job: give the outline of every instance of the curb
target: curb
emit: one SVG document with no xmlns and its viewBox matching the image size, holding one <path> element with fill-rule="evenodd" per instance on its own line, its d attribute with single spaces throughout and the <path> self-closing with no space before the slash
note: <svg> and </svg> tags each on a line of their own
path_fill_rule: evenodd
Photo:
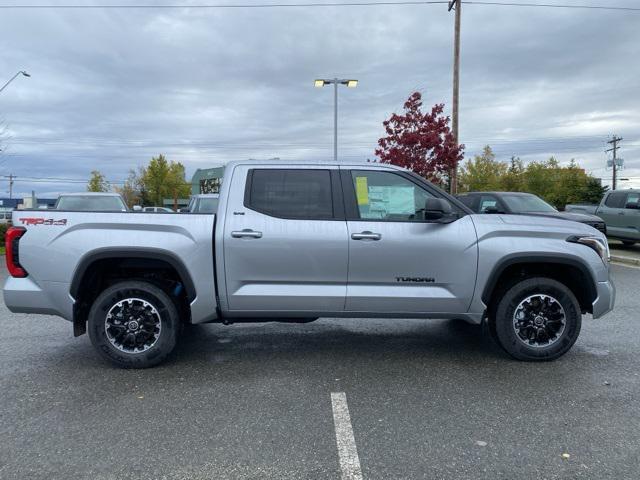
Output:
<svg viewBox="0 0 640 480">
<path fill-rule="evenodd" d="M 640 266 L 640 258 L 637 258 L 625 256 L 611 255 L 611 262 L 621 263 L 623 264 L 636 266 Z"/>
</svg>

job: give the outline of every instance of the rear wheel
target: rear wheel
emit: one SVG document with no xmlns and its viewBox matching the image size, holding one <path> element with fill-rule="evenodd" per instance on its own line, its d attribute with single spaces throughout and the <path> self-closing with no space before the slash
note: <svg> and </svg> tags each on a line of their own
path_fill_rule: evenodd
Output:
<svg viewBox="0 0 640 480">
<path fill-rule="evenodd" d="M 122 368 L 146 368 L 159 364 L 170 354 L 175 347 L 180 326 L 179 316 L 175 304 L 165 292 L 153 284 L 139 281 L 127 281 L 113 285 L 102 292 L 94 302 L 89 314 L 88 323 L 88 332 L 92 343 L 102 357 Z"/>
<path fill-rule="evenodd" d="M 553 360 L 563 355 L 573 346 L 580 332 L 582 315 L 578 301 L 568 287 L 557 281 L 544 277 L 536 277 L 520 281 L 507 290 L 499 301 L 495 310 L 494 326 L 496 340 L 505 351 L 518 360 L 535 361 Z"/>
<path fill-rule="evenodd" d="M 629 241 L 623 240 L 622 242 L 624 246 L 632 246 L 636 244 L 636 242 L 634 241 Z"/>
</svg>

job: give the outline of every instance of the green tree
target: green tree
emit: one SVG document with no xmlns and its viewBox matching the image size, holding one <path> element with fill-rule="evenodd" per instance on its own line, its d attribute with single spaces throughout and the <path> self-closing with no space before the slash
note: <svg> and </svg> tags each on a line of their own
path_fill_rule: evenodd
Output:
<svg viewBox="0 0 640 480">
<path fill-rule="evenodd" d="M 480 191 L 501 190 L 501 180 L 505 175 L 507 171 L 507 166 L 504 162 L 497 161 L 491 147 L 485 146 L 481 155 L 476 155 L 473 159 L 466 162 L 459 173 L 459 183 L 461 191 Z"/>
<path fill-rule="evenodd" d="M 519 157 L 512 156 L 509 165 L 505 174 L 500 180 L 500 189 L 504 191 L 512 191 L 517 192 L 523 189 L 525 167 L 522 161 Z"/>
<path fill-rule="evenodd" d="M 95 170 L 91 172 L 91 176 L 87 185 L 87 191 L 92 192 L 106 192 L 110 191 L 110 185 L 105 176 L 99 171 Z"/>
<path fill-rule="evenodd" d="M 596 179 L 590 176 L 581 190 L 581 197 L 579 201 L 576 201 L 577 204 L 582 202 L 586 203 L 595 204 L 600 203 L 605 194 L 608 190 L 608 187 L 602 186 L 601 182 Z"/>
<path fill-rule="evenodd" d="M 142 193 L 141 195 L 140 184 L 141 184 L 139 176 L 136 174 L 135 170 L 131 169 L 122 187 L 114 187 L 114 189 L 117 193 L 121 194 L 128 207 L 131 208 L 135 205 L 139 205 L 143 204 Z"/>
<path fill-rule="evenodd" d="M 152 158 L 148 166 L 140 170 L 140 189 L 141 195 L 150 203 L 157 206 L 162 206 L 163 199 L 170 198 L 175 201 L 179 198 L 187 197 L 190 193 L 190 186 L 185 179 L 185 168 L 181 163 L 172 161 L 170 163 L 162 154 L 157 157 Z"/>
</svg>

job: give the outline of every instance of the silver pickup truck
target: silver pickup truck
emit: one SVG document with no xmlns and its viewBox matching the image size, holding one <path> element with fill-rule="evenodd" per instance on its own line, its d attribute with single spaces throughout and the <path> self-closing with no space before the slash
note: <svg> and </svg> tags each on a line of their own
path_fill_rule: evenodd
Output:
<svg viewBox="0 0 640 480">
<path fill-rule="evenodd" d="M 506 352 L 520 360 L 550 360 L 565 354 L 577 339 L 585 312 L 597 318 L 613 309 L 615 290 L 609 276 L 609 252 L 604 234 L 587 225 L 564 220 L 514 215 L 475 215 L 460 202 L 414 174 L 392 166 L 377 164 L 320 164 L 253 161 L 228 164 L 216 214 L 167 215 L 148 213 L 49 211 L 22 211 L 14 215 L 14 226 L 6 235 L 6 258 L 10 276 L 4 287 L 4 301 L 12 312 L 55 314 L 72 322 L 75 336 L 87 333 L 100 355 L 122 367 L 148 367 L 159 363 L 171 353 L 185 324 L 273 321 L 306 322 L 322 317 L 362 317 L 463 319 L 476 325 L 486 321 L 489 331 Z"/>
<path fill-rule="evenodd" d="M 640 241 L 640 190 L 614 190 L 606 193 L 599 205 L 585 205 L 577 204 L 565 206 L 565 211 L 575 213 L 596 215 L 604 220 L 606 224 L 607 236 L 621 240 L 625 245 L 630 246 Z"/>
</svg>

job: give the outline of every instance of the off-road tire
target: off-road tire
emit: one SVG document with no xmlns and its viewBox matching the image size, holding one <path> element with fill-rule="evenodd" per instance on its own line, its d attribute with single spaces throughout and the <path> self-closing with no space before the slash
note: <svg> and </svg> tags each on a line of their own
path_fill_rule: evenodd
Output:
<svg viewBox="0 0 640 480">
<path fill-rule="evenodd" d="M 557 359 L 569 351 L 578 338 L 580 332 L 582 316 L 580 306 L 575 296 L 567 286 L 555 280 L 545 277 L 535 277 L 522 280 L 512 285 L 503 295 L 496 299 L 497 303 L 493 309 L 494 317 L 490 326 L 494 329 L 496 342 L 510 355 L 516 359 L 524 361 L 548 361 Z M 519 338 L 514 327 L 514 316 L 519 305 L 528 298 L 537 295 L 542 295 L 551 297 L 559 303 L 564 311 L 565 324 L 562 332 L 552 344 L 534 347 L 527 344 Z"/>
<path fill-rule="evenodd" d="M 177 308 L 171 298 L 161 289 L 150 283 L 142 281 L 125 281 L 113 285 L 106 289 L 97 297 L 92 306 L 88 318 L 88 334 L 93 345 L 102 357 L 121 368 L 147 368 L 157 365 L 166 359 L 174 349 L 180 329 L 180 320 Z M 144 351 L 132 352 L 125 352 L 116 347 L 109 339 L 105 325 L 107 314 L 117 303 L 130 298 L 143 300 L 154 308 L 159 318 L 160 328 L 156 341 Z"/>
</svg>

